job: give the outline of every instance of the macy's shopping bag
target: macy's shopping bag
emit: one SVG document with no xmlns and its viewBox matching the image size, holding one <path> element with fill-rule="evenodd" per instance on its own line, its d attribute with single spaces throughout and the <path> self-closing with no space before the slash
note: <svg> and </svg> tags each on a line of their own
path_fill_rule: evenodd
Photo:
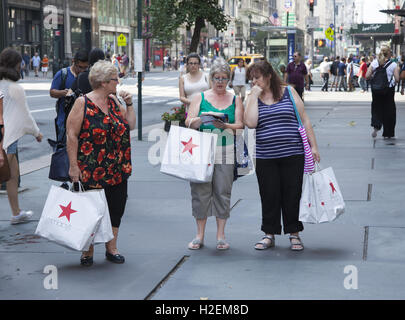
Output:
<svg viewBox="0 0 405 320">
<path fill-rule="evenodd" d="M 94 236 L 100 225 L 102 219 L 105 213 L 107 204 L 103 195 L 105 190 L 101 190 L 82 192 L 75 192 L 59 187 L 53 185 L 50 190 L 40 219 L 35 234 L 72 249 L 80 251 L 87 251 L 94 240 Z"/>
<path fill-rule="evenodd" d="M 113 239 L 114 238 L 109 210 L 107 200 L 104 192 L 102 192 L 101 195 L 106 203 L 104 213 L 100 223 L 99 227 L 96 232 L 94 238 L 94 243 L 105 243 Z"/>
<path fill-rule="evenodd" d="M 200 183 L 210 182 L 212 179 L 215 161 L 215 153 L 218 135 L 212 133 L 202 132 L 195 130 L 178 126 L 171 126 L 162 161 L 160 172 L 193 182 Z"/>
<path fill-rule="evenodd" d="M 321 169 L 317 163 L 315 172 L 311 174 L 304 174 L 304 178 L 302 194 L 300 204 L 299 220 L 302 222 L 311 223 L 319 223 L 335 221 L 345 210 L 345 203 L 341 192 L 332 168 Z"/>
</svg>

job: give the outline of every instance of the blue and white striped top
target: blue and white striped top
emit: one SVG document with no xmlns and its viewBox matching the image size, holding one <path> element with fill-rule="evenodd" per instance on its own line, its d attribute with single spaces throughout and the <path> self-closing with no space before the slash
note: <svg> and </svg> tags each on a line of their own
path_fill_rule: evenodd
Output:
<svg viewBox="0 0 405 320">
<path fill-rule="evenodd" d="M 259 98 L 258 105 L 258 124 L 256 130 L 256 158 L 263 159 L 281 158 L 300 154 L 304 154 L 303 142 L 298 129 L 299 126 L 291 99 L 287 87 L 286 87 L 283 95 L 280 101 L 271 105 L 266 105 Z"/>
</svg>

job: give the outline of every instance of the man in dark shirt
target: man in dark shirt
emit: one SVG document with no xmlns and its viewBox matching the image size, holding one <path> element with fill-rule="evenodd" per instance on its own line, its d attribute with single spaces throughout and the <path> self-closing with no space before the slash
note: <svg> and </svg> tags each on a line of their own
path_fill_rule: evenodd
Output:
<svg viewBox="0 0 405 320">
<path fill-rule="evenodd" d="M 338 66 L 338 73 L 339 91 L 343 91 L 340 89 L 343 87 L 345 92 L 346 90 L 347 92 L 346 79 L 346 59 L 344 58 L 342 58 L 340 63 Z"/>
<path fill-rule="evenodd" d="M 302 60 L 301 54 L 297 51 L 293 56 L 294 60 L 288 64 L 284 77 L 284 81 L 293 86 L 302 99 L 305 85 L 307 82 L 307 90 L 309 89 L 309 85 L 308 72 L 306 67 Z M 305 82 L 304 80 L 305 77 Z"/>
</svg>

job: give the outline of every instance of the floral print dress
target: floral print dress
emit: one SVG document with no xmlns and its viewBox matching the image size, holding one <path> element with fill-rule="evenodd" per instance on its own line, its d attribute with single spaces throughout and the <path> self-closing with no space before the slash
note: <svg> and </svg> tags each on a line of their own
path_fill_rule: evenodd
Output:
<svg viewBox="0 0 405 320">
<path fill-rule="evenodd" d="M 113 98 L 109 96 L 109 112 L 107 115 L 85 95 L 85 109 L 83 122 L 78 141 L 78 165 L 82 174 L 82 182 L 85 187 L 96 188 L 103 188 L 120 184 L 124 180 L 128 179 L 132 172 L 130 136 L 130 130 L 128 122 L 124 118 L 119 107 Z"/>
</svg>

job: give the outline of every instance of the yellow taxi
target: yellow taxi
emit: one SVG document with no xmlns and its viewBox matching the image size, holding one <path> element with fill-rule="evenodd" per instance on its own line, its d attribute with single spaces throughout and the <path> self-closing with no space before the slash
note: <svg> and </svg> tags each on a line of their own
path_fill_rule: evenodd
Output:
<svg viewBox="0 0 405 320">
<path fill-rule="evenodd" d="M 265 59 L 265 58 L 263 55 L 259 54 L 247 54 L 249 55 L 237 56 L 232 57 L 227 61 L 231 68 L 231 72 L 236 67 L 239 60 L 239 59 L 243 59 L 246 67 L 255 62 Z"/>
</svg>

